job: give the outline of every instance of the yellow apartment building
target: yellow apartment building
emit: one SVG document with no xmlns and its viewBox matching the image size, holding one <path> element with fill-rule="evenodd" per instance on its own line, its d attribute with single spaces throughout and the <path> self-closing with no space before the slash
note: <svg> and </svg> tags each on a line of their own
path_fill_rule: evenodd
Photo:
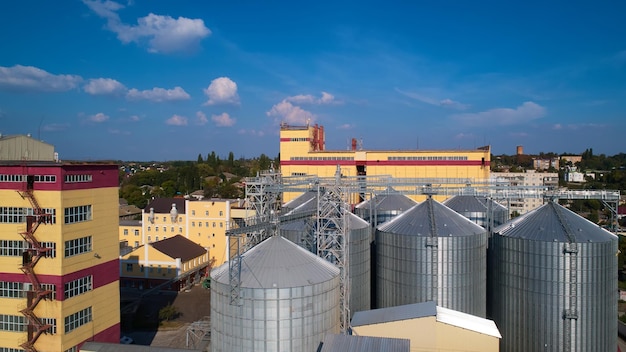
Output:
<svg viewBox="0 0 626 352">
<path fill-rule="evenodd" d="M 190 287 L 193 283 L 198 283 L 202 277 L 206 276 L 210 263 L 209 253 L 205 248 L 180 235 L 176 235 L 172 237 L 140 246 L 129 253 L 121 257 L 119 272 L 123 287 L 150 288 L 166 283 L 164 289 L 179 290 Z"/>
<path fill-rule="evenodd" d="M 462 179 L 472 181 L 489 181 L 490 169 L 490 147 L 487 146 L 472 150 L 393 150 L 381 151 L 363 150 L 358 147 L 356 139 L 352 139 L 352 144 L 348 150 L 341 150 L 330 151 L 325 149 L 325 135 L 323 126 L 314 125 L 300 126 L 291 126 L 283 124 L 280 129 L 280 166 L 283 177 L 315 175 L 321 177 L 329 177 L 334 176 L 338 165 L 343 176 L 381 176 L 386 175 L 394 178 L 415 179 Z M 288 201 L 298 195 L 294 193 L 285 193 L 283 201 Z M 414 197 L 417 200 L 423 200 L 423 197 Z"/>
<path fill-rule="evenodd" d="M 38 150 L 38 143 L 30 139 L 21 139 L 29 155 L 47 156 L 38 161 L 0 161 L 0 351 L 78 351 L 83 342 L 92 341 L 119 343 L 120 333 L 120 310 L 111 308 L 120 306 L 119 285 L 119 247 L 117 238 L 118 206 L 118 166 L 111 164 L 83 163 L 62 163 L 54 161 L 49 146 L 45 144 Z"/>
<path fill-rule="evenodd" d="M 356 312 L 353 317 L 351 323 L 353 335 L 410 339 L 410 352 L 438 352 L 453 351 L 476 352 L 499 352 L 499 342 L 502 336 L 493 321 L 468 314 L 437 306 L 434 301 L 426 302 L 373 310 Z"/>
</svg>

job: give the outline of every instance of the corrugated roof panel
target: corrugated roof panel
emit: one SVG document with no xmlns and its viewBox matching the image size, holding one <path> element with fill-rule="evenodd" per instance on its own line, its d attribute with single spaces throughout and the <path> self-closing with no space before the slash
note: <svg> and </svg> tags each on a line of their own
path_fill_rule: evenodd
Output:
<svg viewBox="0 0 626 352">
<path fill-rule="evenodd" d="M 324 339 L 320 352 L 410 352 L 410 340 L 406 339 L 363 336 L 330 334 L 327 334 Z"/>
<path fill-rule="evenodd" d="M 488 209 L 488 202 L 491 202 L 494 211 L 506 210 L 506 207 L 492 200 L 485 197 L 481 197 L 470 195 L 459 195 L 446 199 L 443 204 L 452 209 L 462 212 L 486 212 Z"/>
<path fill-rule="evenodd" d="M 328 281 L 339 275 L 339 269 L 330 263 L 300 247 L 281 236 L 272 236 L 242 255 L 241 274 L 241 288 L 288 288 L 312 285 Z M 225 284 L 229 284 L 228 263 L 224 264 L 213 270 L 211 274 L 212 279 Z"/>
<path fill-rule="evenodd" d="M 437 307 L 435 301 L 429 301 L 412 304 L 376 309 L 365 311 L 356 312 L 351 321 L 351 326 L 360 326 L 384 323 L 388 322 L 399 321 L 437 315 Z"/>
<path fill-rule="evenodd" d="M 284 204 L 282 208 L 294 209 L 310 200 L 311 199 L 317 197 L 317 191 L 315 190 L 310 190 L 305 192 L 299 196 Z"/>
<path fill-rule="evenodd" d="M 484 233 L 485 229 L 444 205 L 429 197 L 423 202 L 414 206 L 410 209 L 378 227 L 379 231 L 403 235 L 428 236 L 444 237 L 465 236 Z M 434 219 L 436 234 L 432 234 L 430 205 L 432 205 L 432 218 Z"/>
<path fill-rule="evenodd" d="M 615 235 L 557 203 L 553 202 L 548 202 L 540 207 L 513 220 L 496 228 L 495 233 L 502 236 L 511 237 L 515 237 L 533 240 L 556 242 L 570 242 L 566 227 L 572 233 L 570 233 L 577 243 L 588 242 L 605 242 L 613 240 Z"/>
</svg>

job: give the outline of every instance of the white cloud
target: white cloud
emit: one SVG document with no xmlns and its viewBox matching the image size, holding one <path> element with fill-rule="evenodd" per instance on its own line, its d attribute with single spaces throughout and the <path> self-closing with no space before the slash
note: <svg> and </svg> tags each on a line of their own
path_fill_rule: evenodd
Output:
<svg viewBox="0 0 626 352">
<path fill-rule="evenodd" d="M 345 130 L 352 129 L 356 126 L 353 124 L 342 124 L 337 127 L 337 129 L 341 129 Z"/>
<path fill-rule="evenodd" d="M 297 104 L 315 104 L 319 105 L 330 104 L 337 104 L 339 103 L 332 94 L 325 92 L 321 92 L 321 97 L 317 98 L 312 95 L 299 95 L 288 97 L 284 99 L 285 101 Z"/>
<path fill-rule="evenodd" d="M 208 124 L 208 119 L 206 115 L 201 111 L 197 111 L 196 114 L 197 119 L 196 123 L 199 125 L 205 125 L 207 122 Z"/>
<path fill-rule="evenodd" d="M 44 70 L 31 66 L 16 65 L 12 67 L 4 67 L 0 66 L 0 90 L 19 91 L 61 92 L 70 90 L 76 88 L 82 81 L 82 77 L 75 75 L 57 75 L 51 74 Z"/>
<path fill-rule="evenodd" d="M 514 109 L 510 108 L 498 108 L 476 113 L 465 113 L 452 115 L 452 118 L 463 123 L 475 125 L 509 125 L 522 124 L 545 116 L 546 112 L 545 108 L 533 102 L 526 102 Z"/>
<path fill-rule="evenodd" d="M 233 104 L 239 104 L 239 98 L 237 92 L 237 84 L 228 77 L 221 77 L 213 80 L 209 86 L 204 90 L 205 95 L 208 97 L 208 101 L 203 105 Z"/>
<path fill-rule="evenodd" d="M 107 20 L 107 29 L 117 34 L 119 40 L 125 44 L 132 42 L 140 44 L 147 40 L 149 52 L 160 53 L 188 52 L 196 49 L 202 39 L 210 35 L 211 31 L 206 27 L 202 19 L 193 19 L 182 17 L 175 18 L 168 16 L 162 16 L 151 13 L 144 17 L 137 19 L 137 25 L 130 25 L 122 23 L 117 11 L 123 8 L 123 5 L 110 1 L 82 0 L 88 7 L 99 16 Z"/>
<path fill-rule="evenodd" d="M 167 119 L 165 123 L 169 125 L 178 126 L 186 126 L 188 123 L 188 119 L 185 117 L 178 115 L 173 115 L 171 118 Z"/>
<path fill-rule="evenodd" d="M 268 117 L 273 117 L 279 120 L 278 122 L 285 122 L 289 124 L 300 124 L 313 123 L 316 118 L 316 116 L 310 112 L 303 109 L 297 106 L 292 105 L 289 101 L 284 100 L 279 103 L 273 106 L 270 111 L 266 113 Z"/>
<path fill-rule="evenodd" d="M 156 87 L 150 90 L 146 90 L 140 91 L 134 88 L 129 90 L 126 96 L 128 100 L 147 100 L 155 102 L 173 101 L 182 100 L 186 100 L 190 99 L 190 95 L 186 92 L 181 87 L 177 86 L 172 89 L 167 89 Z"/>
<path fill-rule="evenodd" d="M 103 113 L 97 113 L 97 114 L 89 116 L 89 120 L 93 122 L 99 123 L 107 121 L 110 117 L 107 115 Z"/>
<path fill-rule="evenodd" d="M 466 110 L 471 106 L 446 98 L 441 100 L 437 99 L 417 93 L 413 92 L 406 92 L 396 88 L 395 90 L 399 93 L 410 98 L 430 105 L 443 107 L 445 108 L 449 108 L 457 110 Z"/>
<path fill-rule="evenodd" d="M 109 129 L 108 132 L 112 134 L 125 135 L 129 135 L 131 134 L 130 131 L 125 130 L 113 129 Z"/>
<path fill-rule="evenodd" d="M 96 79 L 90 79 L 88 83 L 83 87 L 84 91 L 92 95 L 114 95 L 123 94 L 127 89 L 123 84 L 116 80 L 108 78 L 100 78 Z"/>
<path fill-rule="evenodd" d="M 236 121 L 236 119 L 232 118 L 227 113 L 223 113 L 219 115 L 212 115 L 211 119 L 215 124 L 216 126 L 221 127 L 230 127 L 234 125 Z"/>
<path fill-rule="evenodd" d="M 136 122 L 140 120 L 140 117 L 137 115 L 131 115 L 129 119 L 134 122 Z"/>
<path fill-rule="evenodd" d="M 265 134 L 265 132 L 263 131 L 251 129 L 249 130 L 244 129 L 240 129 L 237 133 L 239 134 L 246 135 L 250 135 L 254 136 L 263 137 Z"/>
<path fill-rule="evenodd" d="M 55 132 L 67 130 L 70 126 L 69 124 L 65 123 L 50 123 L 52 124 L 47 124 L 42 127 L 43 130 L 47 132 Z"/>
</svg>

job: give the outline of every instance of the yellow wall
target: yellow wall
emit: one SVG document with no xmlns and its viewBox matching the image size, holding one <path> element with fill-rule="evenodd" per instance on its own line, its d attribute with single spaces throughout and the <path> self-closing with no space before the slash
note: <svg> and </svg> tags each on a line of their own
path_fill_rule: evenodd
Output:
<svg viewBox="0 0 626 352">
<path fill-rule="evenodd" d="M 161 279 L 167 279 L 176 277 L 179 271 L 181 275 L 195 270 L 209 262 L 209 256 L 207 252 L 200 256 L 192 259 L 186 262 L 178 262 L 177 260 L 157 250 L 148 244 L 148 254 L 146 260 L 146 252 L 143 246 L 134 250 L 130 253 L 121 257 L 120 262 L 120 276 L 125 277 Z M 127 264 L 133 264 L 131 272 L 127 271 Z M 161 272 L 158 271 L 160 266 Z M 168 274 L 168 267 L 170 270 Z"/>
<path fill-rule="evenodd" d="M 353 335 L 410 339 L 410 352 L 448 352 L 452 351 L 465 352 L 495 352 L 499 351 L 499 339 L 495 337 L 444 323 L 437 321 L 435 316 L 427 317 L 353 327 Z"/>
<path fill-rule="evenodd" d="M 139 247 L 142 243 L 142 229 L 140 225 L 136 225 L 131 226 L 127 225 L 119 225 L 119 241 L 127 241 L 128 245 L 132 247 Z M 125 233 L 126 230 L 126 235 Z"/>
<path fill-rule="evenodd" d="M 141 239 L 140 246 L 145 242 L 154 242 L 177 235 L 181 235 L 185 236 L 186 226 L 186 214 L 180 214 L 180 209 L 176 221 L 173 223 L 168 209 L 168 213 L 155 213 L 154 220 L 153 222 L 149 221 L 150 213 L 143 212 L 142 217 L 143 229 L 145 236 Z"/>
</svg>

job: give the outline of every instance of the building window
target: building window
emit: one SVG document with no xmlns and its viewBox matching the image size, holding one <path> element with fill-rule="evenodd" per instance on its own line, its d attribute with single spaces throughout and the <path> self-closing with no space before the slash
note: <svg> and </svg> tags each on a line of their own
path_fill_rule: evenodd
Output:
<svg viewBox="0 0 626 352">
<path fill-rule="evenodd" d="M 163 222 L 167 222 L 167 218 L 165 215 L 163 218 Z"/>
<path fill-rule="evenodd" d="M 13 282 L 5 281 L 0 281 L 0 297 L 5 298 L 27 298 L 27 291 L 32 291 L 32 283 Z M 53 284 L 43 284 L 42 282 L 41 287 L 45 290 L 51 291 L 51 298 L 56 300 L 56 286 Z"/>
<path fill-rule="evenodd" d="M 139 241 L 135 241 L 134 243 L 134 247 L 137 248 L 139 245 Z"/>
<path fill-rule="evenodd" d="M 88 307 L 66 317 L 65 318 L 65 330 L 64 328 L 66 334 L 87 323 L 92 321 L 92 307 Z"/>
<path fill-rule="evenodd" d="M 92 182 L 92 175 L 65 175 L 65 183 L 71 183 L 88 182 Z"/>
<path fill-rule="evenodd" d="M 92 290 L 92 277 L 93 276 L 89 275 L 69 282 L 64 285 L 64 289 L 65 299 L 67 299 L 84 293 Z"/>
<path fill-rule="evenodd" d="M 159 241 L 159 236 L 156 236 L 155 241 Z"/>
<path fill-rule="evenodd" d="M 192 227 L 195 227 L 195 222 L 190 223 L 192 224 Z"/>
<path fill-rule="evenodd" d="M 151 240 L 151 236 L 148 236 L 148 242 L 152 241 Z"/>
<path fill-rule="evenodd" d="M 162 269 L 160 265 L 157 267 L 157 273 L 161 273 L 162 271 Z"/>
<path fill-rule="evenodd" d="M 0 207 L 0 223 L 22 223 L 26 222 L 26 216 L 34 214 L 32 208 L 12 207 Z M 45 219 L 49 222 L 47 223 L 56 224 L 56 209 L 50 208 L 44 208 L 43 210 L 45 214 L 49 214 L 51 215 L 49 219 Z"/>
<path fill-rule="evenodd" d="M 133 264 L 131 263 L 127 263 L 126 266 L 126 271 L 128 272 L 132 272 L 133 270 Z"/>
<path fill-rule="evenodd" d="M 10 315 L 0 314 L 0 331 L 7 331 L 22 332 L 26 331 L 26 328 L 28 324 L 27 318 L 24 316 Z"/>
<path fill-rule="evenodd" d="M 78 346 L 73 346 L 75 347 L 72 347 L 64 351 L 65 352 L 79 352 Z M 1 350 L 0 352 L 2 352 Z"/>
<path fill-rule="evenodd" d="M 142 272 L 143 274 L 144 270 L 144 265 L 140 265 L 140 272 Z"/>
<path fill-rule="evenodd" d="M 223 223 L 221 222 L 219 224 L 221 229 L 222 227 L 223 229 Z"/>
<path fill-rule="evenodd" d="M 179 217 L 178 221 L 181 222 L 182 222 L 182 217 Z"/>
<path fill-rule="evenodd" d="M 25 241 L 9 240 L 0 240 L 0 256 L 22 256 L 24 251 L 33 247 L 29 243 Z M 56 258 L 56 242 L 40 242 L 41 246 L 45 248 L 51 248 L 44 253 L 44 257 L 49 258 Z"/>
<path fill-rule="evenodd" d="M 126 236 L 128 235 L 128 229 L 124 229 L 123 231 L 123 235 Z"/>
<path fill-rule="evenodd" d="M 67 241 L 65 241 L 65 249 L 64 253 L 65 257 L 69 257 L 77 255 L 88 252 L 92 251 L 92 236 L 88 236 L 76 239 Z"/>
<path fill-rule="evenodd" d="M 182 227 L 179 227 L 179 232 L 182 233 Z"/>
<path fill-rule="evenodd" d="M 66 208 L 64 210 L 65 220 L 65 224 L 69 224 L 87 221 L 92 219 L 92 205 L 85 205 L 81 206 Z"/>
<path fill-rule="evenodd" d="M 148 233 L 149 232 L 151 231 L 151 227 L 149 225 L 147 228 Z"/>
<path fill-rule="evenodd" d="M 208 216 L 209 215 L 209 211 L 207 211 L 209 210 L 205 211 L 205 216 Z"/>
<path fill-rule="evenodd" d="M 222 217 L 223 215 L 223 211 L 219 211 L 219 216 Z"/>
<path fill-rule="evenodd" d="M 172 225 L 171 230 L 171 232 L 174 233 L 175 231 L 175 229 Z"/>
<path fill-rule="evenodd" d="M 190 215 L 195 216 L 195 210 L 192 210 L 191 212 L 192 214 Z"/>
<path fill-rule="evenodd" d="M 158 232 L 158 226 L 155 226 L 155 232 Z"/>
<path fill-rule="evenodd" d="M 135 236 L 139 236 L 139 230 L 134 230 L 134 234 Z"/>
<path fill-rule="evenodd" d="M 202 227 L 202 222 L 198 222 L 198 226 L 201 227 Z"/>
<path fill-rule="evenodd" d="M 205 222 L 206 227 L 209 227 L 209 222 Z"/>
<path fill-rule="evenodd" d="M 213 223 L 213 227 L 215 228 L 216 227 L 216 223 L 214 221 Z"/>
<path fill-rule="evenodd" d="M 215 237 L 215 233 L 214 234 L 213 232 L 212 237 Z"/>
<path fill-rule="evenodd" d="M 167 232 L 167 227 L 165 226 L 163 226 L 163 232 Z"/>
</svg>

